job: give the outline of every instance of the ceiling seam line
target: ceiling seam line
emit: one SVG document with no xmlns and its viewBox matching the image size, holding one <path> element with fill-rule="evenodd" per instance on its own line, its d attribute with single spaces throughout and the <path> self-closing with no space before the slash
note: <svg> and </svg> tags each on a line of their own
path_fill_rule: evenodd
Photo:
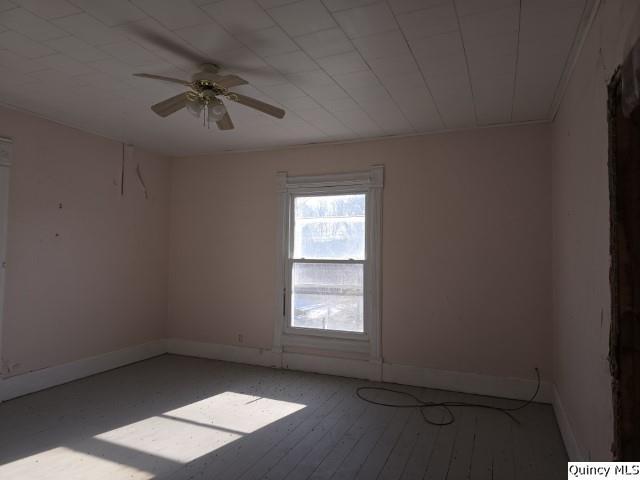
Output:
<svg viewBox="0 0 640 480">
<path fill-rule="evenodd" d="M 464 38 L 463 32 L 461 27 L 460 16 L 457 7 L 456 0 L 453 0 L 453 5 L 455 13 L 459 31 L 462 42 L 462 46 L 465 59 L 465 63 L 468 79 L 470 90 L 475 121 L 475 126 L 479 125 L 477 113 L 476 102 L 475 98 L 474 89 L 471 77 L 467 51 Z"/>
<path fill-rule="evenodd" d="M 519 0 L 518 28 L 518 30 L 516 42 L 517 46 L 516 51 L 516 55 L 514 69 L 513 82 L 511 104 L 511 109 L 509 117 L 509 121 L 513 121 L 513 117 L 515 106 L 516 86 L 518 74 L 519 61 L 520 49 L 520 36 L 522 16 L 522 0 Z"/>
<path fill-rule="evenodd" d="M 350 99 L 355 100 L 334 78 L 319 65 L 318 65 L 319 69 L 329 76 L 332 80 Z M 340 121 L 333 113 L 328 111 L 321 104 L 321 108 L 322 108 L 330 114 L 339 123 L 356 135 L 360 134 L 349 127 Z M 299 49 L 301 51 L 307 55 L 306 51 L 304 50 L 296 40 L 295 36 L 290 35 L 285 31 L 286 34 Z M 326 6 L 323 2 L 321 2 L 323 7 L 325 8 L 328 14 L 334 22 L 335 24 L 339 26 L 339 24 L 336 20 L 333 15 Z M 363 109 L 363 113 L 379 128 L 384 131 L 370 115 Z M 281 28 L 277 21 L 273 18 L 268 9 L 264 9 L 265 13 L 270 17 L 279 28 Z M 345 36 L 355 51 L 357 52 L 357 50 L 351 39 L 345 34 Z M 310 57 L 314 63 L 317 63 L 315 58 Z M 356 100 L 356 104 L 357 102 L 360 107 L 360 105 Z M 315 33 L 314 31 L 309 33 Z M 330 30 L 328 29 L 322 29 L 325 30 Z"/>
<path fill-rule="evenodd" d="M 55 23 L 52 21 L 84 13 L 87 13 L 81 8 L 74 4 L 71 5 L 76 8 L 79 8 L 80 12 L 73 13 L 55 17 L 48 18 L 43 16 L 38 13 L 18 4 L 17 3 L 15 8 L 11 8 L 3 11 L 3 13 L 19 9 L 22 9 L 39 18 L 47 22 Z M 54 25 L 58 28 L 63 29 L 57 25 Z M 54 40 L 53 38 L 48 40 Z"/>
<path fill-rule="evenodd" d="M 602 0 L 593 0 L 590 12 L 588 9 L 589 1 L 587 0 L 584 5 L 580 23 L 577 29 L 565 62 L 565 66 L 556 87 L 549 111 L 548 120 L 552 123 L 558 114 L 563 98 L 580 55 L 583 47 L 599 13 L 602 4 Z M 588 16 L 584 17 L 588 10 Z"/>
<path fill-rule="evenodd" d="M 415 62 L 421 77 L 424 85 L 432 101 L 442 125 L 444 128 L 446 125 L 443 116 L 438 106 L 434 96 L 428 83 L 423 72 L 422 68 L 417 60 L 414 52 L 406 36 L 399 23 L 396 15 L 392 8 L 389 7 L 387 0 L 385 0 L 385 3 L 390 10 L 396 24 L 404 42 L 408 49 L 412 57 Z M 418 132 L 419 130 L 415 126 L 414 127 Z"/>
<path fill-rule="evenodd" d="M 263 8 L 265 13 L 274 23 L 278 28 L 282 28 L 283 31 L 287 36 L 296 46 L 299 50 L 306 55 L 308 55 L 306 52 L 296 40 L 295 36 L 291 35 L 283 29 L 277 21 L 271 14 L 267 8 Z M 348 126 L 338 119 L 335 115 L 320 104 L 320 107 L 330 115 L 338 123 L 351 132 L 355 135 L 359 134 L 353 130 Z M 321 103 L 311 95 L 302 88 L 294 84 L 288 77 L 291 74 L 282 74 L 286 80 L 297 88 L 299 88 L 315 102 Z M 311 124 L 303 118 L 298 115 L 304 121 L 309 124 L 313 127 L 317 129 L 326 136 L 328 137 L 330 136 L 319 128 L 312 124 Z M 317 63 L 315 58 L 309 56 L 313 62 L 313 63 L 317 65 L 319 70 L 323 71 L 325 73 L 323 68 L 319 65 Z M 327 74 L 338 86 L 338 87 L 342 89 L 344 93 L 350 97 L 346 91 L 336 82 L 331 76 Z M 329 28 L 316 31 L 309 33 L 315 33 L 321 31 L 330 30 Z M 323 6 L 326 10 L 326 6 L 322 3 Z"/>
<path fill-rule="evenodd" d="M 439 106 L 432 92 L 421 65 L 417 60 L 414 51 L 403 30 L 400 27 L 399 30 L 405 43 L 406 44 L 418 67 L 418 70 L 423 80 L 424 85 L 432 100 L 441 122 L 442 126 L 446 127 L 445 121 Z M 392 12 L 396 21 L 397 23 L 397 18 L 393 12 Z"/>
<path fill-rule="evenodd" d="M 362 55 L 357 47 L 353 42 L 352 39 L 347 36 L 345 31 L 345 34 L 354 48 L 354 49 L 363 60 L 366 65 L 387 94 L 406 122 L 417 132 L 417 129 L 408 119 L 391 94 L 388 88 L 380 81 L 380 77 L 374 72 L 366 58 Z M 395 17 L 391 9 L 388 4 L 385 0 L 384 3 L 392 14 L 394 21 L 398 27 Z M 385 129 L 382 127 L 372 118 L 372 120 L 383 132 L 387 133 Z M 339 25 L 331 11 L 329 14 L 335 22 Z M 367 111 L 363 107 L 363 111 L 371 118 L 371 117 Z M 361 103 L 354 99 L 361 107 L 362 109 Z M 394 135 L 391 133 L 387 135 Z M 394 31 L 390 29 L 389 31 Z"/>
<path fill-rule="evenodd" d="M 577 26 L 572 42 L 564 62 L 564 66 L 563 71 L 554 89 L 554 94 L 551 101 L 547 115 L 549 117 L 553 109 L 555 100 L 558 90 L 562 84 L 563 78 L 568 67 L 571 59 L 572 54 L 577 46 L 579 41 L 580 29 L 581 25 L 585 18 L 585 16 L 587 9 L 588 3 L 589 2 L 585 1 L 582 12 L 580 16 L 580 22 Z"/>
</svg>

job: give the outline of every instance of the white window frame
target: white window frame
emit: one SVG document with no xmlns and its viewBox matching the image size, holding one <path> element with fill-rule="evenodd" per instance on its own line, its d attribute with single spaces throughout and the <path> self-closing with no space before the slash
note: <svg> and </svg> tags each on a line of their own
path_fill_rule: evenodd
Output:
<svg viewBox="0 0 640 480">
<path fill-rule="evenodd" d="M 306 347 L 366 354 L 375 359 L 380 358 L 380 290 L 382 194 L 384 171 L 384 166 L 374 166 L 366 171 L 325 175 L 301 176 L 288 176 L 286 172 L 277 173 L 280 218 L 277 239 L 278 251 L 277 308 L 274 337 L 274 349 L 281 351 L 289 347 Z M 330 260 L 305 259 L 310 263 L 344 263 L 363 264 L 364 271 L 363 300 L 363 320 L 364 332 L 352 332 L 295 327 L 291 325 L 291 293 L 293 257 L 294 201 L 297 196 L 309 196 L 340 195 L 343 194 L 366 194 L 365 227 L 365 259 L 334 262 Z"/>
</svg>

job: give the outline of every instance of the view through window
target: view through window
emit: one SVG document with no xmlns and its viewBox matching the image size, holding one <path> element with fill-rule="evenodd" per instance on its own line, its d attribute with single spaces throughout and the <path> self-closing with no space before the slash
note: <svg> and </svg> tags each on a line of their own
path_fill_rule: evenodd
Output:
<svg viewBox="0 0 640 480">
<path fill-rule="evenodd" d="M 291 327 L 351 332 L 364 332 L 363 293 L 365 253 L 365 226 L 366 194 L 354 194 L 306 196 L 295 196 L 293 204 L 293 245 L 291 263 Z"/>
</svg>

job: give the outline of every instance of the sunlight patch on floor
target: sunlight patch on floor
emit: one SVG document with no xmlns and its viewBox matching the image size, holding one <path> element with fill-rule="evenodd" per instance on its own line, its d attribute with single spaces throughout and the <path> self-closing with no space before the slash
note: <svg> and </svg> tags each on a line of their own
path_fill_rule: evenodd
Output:
<svg viewBox="0 0 640 480">
<path fill-rule="evenodd" d="M 0 480 L 26 478 L 23 473 L 29 471 L 29 478 L 56 479 L 118 478 L 145 479 L 170 472 L 189 462 L 225 446 L 304 408 L 303 404 L 231 392 L 225 392 L 173 410 L 119 427 L 91 437 L 79 437 L 70 435 L 68 443 L 0 466 Z M 117 415 L 112 422 L 117 425 Z"/>
<path fill-rule="evenodd" d="M 97 456 L 81 452 L 65 447 L 57 447 L 52 449 L 0 466 L 0 480 L 7 480 L 26 479 L 33 480 L 66 480 L 109 479 L 130 478 L 138 480 L 145 480 L 154 478 L 155 474 L 135 467 Z"/>
</svg>

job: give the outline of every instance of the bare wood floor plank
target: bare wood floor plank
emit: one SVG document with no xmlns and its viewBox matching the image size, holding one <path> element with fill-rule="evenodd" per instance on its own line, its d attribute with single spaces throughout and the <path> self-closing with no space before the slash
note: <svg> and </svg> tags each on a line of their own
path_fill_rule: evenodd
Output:
<svg viewBox="0 0 640 480">
<path fill-rule="evenodd" d="M 354 446 L 344 459 L 334 474 L 331 478 L 335 480 L 343 480 L 355 478 L 361 467 L 376 444 L 385 431 L 389 422 L 397 412 L 398 409 L 386 407 L 374 406 L 382 410 L 372 420 Z"/>
<path fill-rule="evenodd" d="M 452 479 L 467 479 L 470 475 L 472 459 L 476 439 L 477 417 L 478 409 L 467 407 L 452 407 L 456 420 L 454 424 L 444 428 L 456 428 L 456 437 L 447 472 L 443 478 Z M 468 402 L 472 402 L 475 400 L 471 396 L 459 394 L 455 396 L 453 401 Z"/>
<path fill-rule="evenodd" d="M 241 406 L 245 408 L 258 407 L 245 412 L 246 421 L 239 422 L 234 420 L 234 425 L 242 426 L 242 430 L 252 431 L 261 419 L 273 415 L 279 405 L 271 403 L 264 403 L 264 399 L 277 398 L 281 401 L 289 401 L 293 393 L 307 392 L 309 387 L 304 379 L 300 377 L 283 378 L 279 380 L 271 378 L 271 372 L 265 370 L 261 378 L 253 378 L 253 382 L 241 385 L 235 384 L 229 386 L 229 391 L 250 396 L 237 402 L 231 402 L 228 408 L 212 406 L 208 409 L 205 402 L 199 412 L 190 413 L 189 420 L 198 422 L 202 425 L 211 424 L 216 425 L 216 418 L 223 422 L 237 415 L 236 411 Z M 213 469 L 221 464 L 223 458 L 232 458 L 235 450 L 241 450 L 247 443 L 244 439 L 240 442 L 233 442 L 215 450 L 222 453 L 214 457 L 209 455 L 199 457 L 183 466 L 178 472 L 170 472 L 169 478 L 182 478 L 188 475 L 199 476 L 202 470 Z M 267 385 L 275 380 L 276 385 Z M 178 415 L 168 416 L 174 417 Z M 261 432 L 260 428 L 257 432 Z"/>
<path fill-rule="evenodd" d="M 531 478 L 544 478 L 552 480 L 565 478 L 567 455 L 552 411 L 547 405 L 534 404 L 516 413 L 521 423 L 513 428 L 516 447 L 515 468 L 518 473 L 527 472 Z"/>
<path fill-rule="evenodd" d="M 494 434 L 492 444 L 494 450 L 492 468 L 493 479 L 498 480 L 512 480 L 516 478 L 515 474 L 516 470 L 514 458 L 513 443 L 513 422 L 508 418 L 502 415 L 498 415 L 494 420 L 493 425 Z"/>
<path fill-rule="evenodd" d="M 487 426 L 487 431 L 484 437 L 490 449 L 491 457 L 492 479 L 499 480 L 513 480 L 519 478 L 515 476 L 515 469 L 513 443 L 513 435 L 512 430 L 515 424 L 509 417 L 502 413 L 488 411 L 490 420 Z M 497 406 L 514 406 L 519 404 L 519 402 L 511 402 L 489 397 L 477 397 L 480 402 Z"/>
<path fill-rule="evenodd" d="M 493 477 L 493 441 L 495 434 L 495 418 L 499 413 L 486 410 L 481 410 L 476 413 L 476 430 L 474 448 L 472 458 L 470 476 L 470 480 L 491 480 Z"/>
<path fill-rule="evenodd" d="M 360 400 L 353 395 L 344 397 L 345 398 L 338 408 L 334 410 L 312 429 L 313 430 L 293 448 L 275 465 L 270 469 L 263 478 L 267 480 L 272 480 L 286 478 L 291 472 L 313 449 L 321 440 L 337 427 L 339 421 L 344 420 L 355 413 L 361 407 Z"/>
<path fill-rule="evenodd" d="M 446 479 L 448 473 L 452 467 L 452 463 L 456 450 L 457 441 L 464 441 L 466 421 L 465 423 L 464 413 L 454 409 L 454 414 L 456 417 L 456 422 L 450 425 L 442 426 L 435 445 L 432 452 L 423 478 L 426 480 L 441 480 Z M 441 401 L 458 401 L 460 398 L 460 394 L 448 393 L 443 393 L 441 397 Z M 462 421 L 458 420 L 462 417 Z"/>
<path fill-rule="evenodd" d="M 340 440 L 351 426 L 359 420 L 366 410 L 366 404 L 358 399 L 355 408 L 346 412 L 333 428 L 328 431 L 306 456 L 302 459 L 291 473 L 285 478 L 288 480 L 301 480 L 309 478 Z"/>
<path fill-rule="evenodd" d="M 534 450 L 538 447 L 532 443 L 530 436 L 530 431 L 532 427 L 527 419 L 523 417 L 522 412 L 515 414 L 521 423 L 511 426 L 512 431 L 514 458 L 514 470 L 518 475 L 518 479 L 527 480 L 535 480 L 539 478 L 547 478 L 551 479 L 552 477 L 545 476 L 541 470 L 541 465 L 538 465 Z"/>
<path fill-rule="evenodd" d="M 322 461 L 316 468 L 309 478 L 316 480 L 331 478 L 364 434 L 376 417 L 385 413 L 386 408 L 373 405 L 368 405 L 365 411 L 343 436 L 330 453 L 326 455 Z"/>
<path fill-rule="evenodd" d="M 377 478 L 396 444 L 410 417 L 411 411 L 405 408 L 398 408 L 392 420 L 374 447 L 370 452 L 357 475 L 356 479 L 364 480 Z"/>
<path fill-rule="evenodd" d="M 409 459 L 411 453 L 420 435 L 420 428 L 424 422 L 423 418 L 418 409 L 413 409 L 411 414 L 399 439 L 398 440 L 378 477 L 379 480 L 396 480 L 400 478 Z"/>
<path fill-rule="evenodd" d="M 284 388 L 282 383 L 276 387 L 282 392 L 290 392 L 280 398 L 284 401 L 295 400 L 299 402 L 303 401 L 309 404 L 303 410 L 288 416 L 284 419 L 259 430 L 239 442 L 229 446 L 224 452 L 218 452 L 206 458 L 201 458 L 186 465 L 180 472 L 169 475 L 170 480 L 209 478 L 213 476 L 217 478 L 236 478 L 252 464 L 261 459 L 276 444 L 293 431 L 308 418 L 318 411 L 340 391 L 341 386 L 339 382 L 328 381 L 319 377 L 308 377 L 300 379 Z M 262 393 L 268 397 L 268 392 Z"/>
<path fill-rule="evenodd" d="M 350 386 L 343 386 L 335 396 L 310 417 L 303 422 L 289 435 L 273 446 L 259 461 L 254 464 L 240 476 L 236 477 L 245 480 L 257 479 L 262 478 L 275 465 L 301 442 L 311 432 L 323 421 L 324 417 L 328 415 L 343 402 L 347 399 L 351 389 Z"/>
<path fill-rule="evenodd" d="M 433 425 L 423 421 L 419 429 L 418 438 L 414 445 L 404 469 L 400 478 L 403 480 L 421 480 L 424 475 L 434 451 L 434 447 L 438 442 L 441 434 L 444 427 Z M 443 394 L 443 391 L 425 390 L 420 397 L 422 400 L 430 402 L 440 402 Z M 427 417 L 435 422 L 441 422 L 445 419 L 445 415 L 441 409 L 427 409 L 425 413 Z"/>
</svg>

